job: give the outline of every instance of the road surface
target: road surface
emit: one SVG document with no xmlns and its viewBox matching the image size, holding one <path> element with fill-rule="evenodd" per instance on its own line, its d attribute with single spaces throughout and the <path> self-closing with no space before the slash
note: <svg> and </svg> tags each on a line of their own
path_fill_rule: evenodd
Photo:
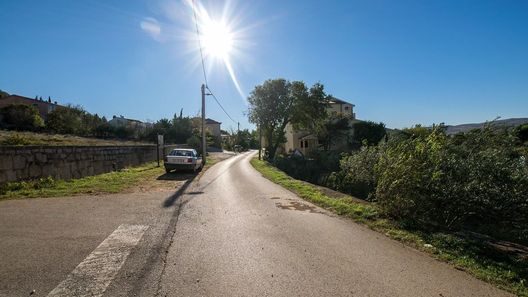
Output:
<svg viewBox="0 0 528 297">
<path fill-rule="evenodd" d="M 342 219 L 308 203 L 262 177 L 249 163 L 255 152 L 238 155 L 211 167 L 201 178 L 188 178 L 178 192 L 134 193 L 111 195 L 0 201 L 0 296 L 276 296 L 512 296 L 449 266 L 347 219 Z"/>
<path fill-rule="evenodd" d="M 250 152 L 225 161 L 207 171 L 190 193 L 181 200 L 182 206 L 162 277 L 160 296 L 408 296 L 506 296 L 510 295 L 413 249 L 407 247 L 367 228 L 330 214 L 300 199 L 288 191 L 262 177 L 248 162 L 255 154 Z"/>
</svg>

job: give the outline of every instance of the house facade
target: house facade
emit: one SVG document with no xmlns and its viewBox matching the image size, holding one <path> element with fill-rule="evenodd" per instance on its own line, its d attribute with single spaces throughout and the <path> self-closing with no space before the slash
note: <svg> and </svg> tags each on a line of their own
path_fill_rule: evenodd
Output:
<svg viewBox="0 0 528 297">
<path fill-rule="evenodd" d="M 130 129 L 134 131 L 134 136 L 137 137 L 146 131 L 148 127 L 152 125 L 151 123 L 146 123 L 138 120 L 126 118 L 122 115 L 118 116 L 114 115 L 112 119 L 108 122 L 109 125 L 115 128 L 125 128 Z"/>
<path fill-rule="evenodd" d="M 205 122 L 206 130 L 207 131 L 212 135 L 215 137 L 220 138 L 221 136 L 221 123 L 209 118 L 207 118 Z"/>
<path fill-rule="evenodd" d="M 286 141 L 280 149 L 284 153 L 291 153 L 297 150 L 305 154 L 306 154 L 315 149 L 320 149 L 320 144 L 317 136 L 312 131 L 302 130 L 296 130 L 292 124 L 288 123 L 285 129 L 285 135 Z M 332 116 L 336 116 L 340 115 L 349 119 L 349 125 L 356 121 L 356 115 L 354 111 L 355 105 L 340 99 L 334 97 L 330 97 L 326 111 Z M 339 143 L 334 145 L 333 149 L 335 149 L 348 144 L 345 143 Z M 263 143 L 265 143 L 265 139 L 263 139 Z"/>
<path fill-rule="evenodd" d="M 50 113 L 54 110 L 59 106 L 56 101 L 52 102 L 50 98 L 48 100 L 38 99 L 34 99 L 26 97 L 13 94 L 0 99 L 0 108 L 13 104 L 28 105 L 34 106 L 38 111 L 42 119 L 46 121 L 49 113 Z"/>
</svg>

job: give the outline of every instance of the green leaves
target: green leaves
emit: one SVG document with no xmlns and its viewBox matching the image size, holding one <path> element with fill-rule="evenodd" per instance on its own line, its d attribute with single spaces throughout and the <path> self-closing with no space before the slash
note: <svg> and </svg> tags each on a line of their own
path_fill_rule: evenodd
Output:
<svg viewBox="0 0 528 297">
<path fill-rule="evenodd" d="M 526 163 L 521 162 L 522 156 L 518 154 L 515 140 L 506 132 L 484 129 L 453 137 L 446 136 L 441 128 L 435 128 L 428 134 L 407 139 L 390 146 L 377 165 L 376 170 L 379 177 L 376 192 L 377 201 L 385 213 L 400 219 L 410 220 L 421 225 L 451 229 L 458 229 L 462 228 L 519 240 L 528 240 L 526 229 L 528 225 L 528 179 Z"/>
<path fill-rule="evenodd" d="M 33 106 L 29 105 L 13 104 L 0 108 L 0 127 L 4 127 L 9 129 L 20 130 L 33 131 L 38 130 L 44 126 L 44 121 L 40 116 L 37 109 Z"/>
<path fill-rule="evenodd" d="M 291 82 L 284 79 L 271 79 L 266 81 L 261 85 L 256 86 L 248 98 L 249 106 L 248 115 L 250 122 L 254 123 L 262 128 L 263 134 L 266 141 L 266 152 L 268 159 L 273 159 L 278 146 L 285 142 L 285 129 L 288 124 L 291 124 L 298 128 L 314 127 L 319 120 L 326 117 L 325 108 L 326 96 L 323 85 L 318 83 L 314 85 L 308 90 L 304 82 L 298 81 Z"/>
</svg>

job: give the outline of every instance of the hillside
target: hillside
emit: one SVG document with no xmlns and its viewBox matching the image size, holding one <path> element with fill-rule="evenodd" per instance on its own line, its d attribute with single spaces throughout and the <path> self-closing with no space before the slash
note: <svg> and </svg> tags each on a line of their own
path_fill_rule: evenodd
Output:
<svg viewBox="0 0 528 297">
<path fill-rule="evenodd" d="M 488 122 L 484 122 L 480 123 L 472 123 L 456 125 L 447 125 L 446 128 L 447 128 L 446 133 L 449 134 L 454 134 L 462 132 L 466 132 L 470 131 L 474 129 L 479 129 L 484 127 Z M 492 122 L 492 125 L 496 127 L 515 127 L 524 124 L 528 123 L 528 118 L 511 118 L 507 119 L 499 120 Z"/>
</svg>

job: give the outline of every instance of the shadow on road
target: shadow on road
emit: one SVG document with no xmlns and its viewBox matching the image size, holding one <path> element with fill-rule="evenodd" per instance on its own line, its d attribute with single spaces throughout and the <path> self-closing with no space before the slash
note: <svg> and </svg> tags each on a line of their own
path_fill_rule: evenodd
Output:
<svg viewBox="0 0 528 297">
<path fill-rule="evenodd" d="M 194 179 L 194 176 L 195 178 L 197 174 L 196 173 L 192 173 L 186 172 L 185 173 L 181 172 L 169 172 L 171 173 L 166 173 L 157 177 L 157 180 L 179 181 L 182 181 L 190 179 Z"/>
<path fill-rule="evenodd" d="M 185 174 L 169 173 L 161 176 L 156 179 L 161 180 L 185 180 L 184 184 L 179 187 L 177 191 L 165 200 L 163 204 L 163 207 L 170 207 L 184 194 L 186 190 L 197 176 L 197 174 Z"/>
</svg>

